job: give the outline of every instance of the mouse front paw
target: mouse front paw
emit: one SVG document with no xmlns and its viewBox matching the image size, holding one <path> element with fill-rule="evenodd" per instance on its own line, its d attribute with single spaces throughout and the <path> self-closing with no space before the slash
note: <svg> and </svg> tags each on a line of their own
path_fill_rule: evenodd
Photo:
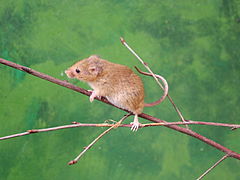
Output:
<svg viewBox="0 0 240 180">
<path fill-rule="evenodd" d="M 92 101 L 93 103 L 94 98 L 97 96 L 95 92 L 93 90 L 92 93 L 89 99 L 91 103 Z"/>
<path fill-rule="evenodd" d="M 97 95 L 95 91 L 87 90 L 92 93 L 89 99 L 91 103 L 93 102 L 96 97 L 100 99 L 103 97 L 101 96 L 98 95 L 98 93 Z"/>
</svg>

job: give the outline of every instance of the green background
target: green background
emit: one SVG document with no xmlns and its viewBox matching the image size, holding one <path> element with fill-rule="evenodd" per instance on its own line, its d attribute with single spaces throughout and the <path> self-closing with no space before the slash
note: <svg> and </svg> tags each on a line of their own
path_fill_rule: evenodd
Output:
<svg viewBox="0 0 240 180">
<path fill-rule="evenodd" d="M 136 59 L 119 41 L 119 37 L 123 36 L 127 41 L 152 68 L 154 72 L 163 75 L 169 82 L 171 96 L 179 107 L 186 119 L 217 122 L 236 123 L 240 124 L 239 98 L 240 66 L 240 0 L 183 0 L 179 1 L 167 0 L 134 0 L 130 1 L 122 0 L 90 0 L 86 1 L 80 0 L 40 0 L 36 1 L 14 0 L 0 0 L 0 57 L 32 68 L 60 79 L 67 80 L 67 76 L 61 76 L 62 72 L 79 59 L 85 58 L 92 54 L 99 54 L 105 59 L 131 67 L 135 65 L 144 69 Z M 75 166 L 68 166 L 67 162 L 71 160 L 98 135 L 106 128 L 84 127 L 37 134 L 6 140 L 0 142 L 0 179 L 8 180 L 35 179 L 86 179 L 165 179 L 170 180 L 195 179 L 225 154 L 193 138 L 163 127 L 154 127 L 141 129 L 135 133 L 131 132 L 128 128 L 119 128 L 113 131 L 102 139 L 90 150 L 83 157 Z M 29 129 L 51 127 L 70 123 L 74 121 L 85 123 L 101 123 L 108 119 L 118 120 L 126 113 L 97 101 L 90 103 L 88 97 L 0 64 L 0 136 L 21 132 Z M 192 129 L 235 151 L 240 153 L 239 130 L 232 131 L 228 128 L 209 126 L 200 126 L 194 125 Z M 207 175 L 205 179 L 240 179 L 240 161 L 229 158 Z M 150 108 L 145 108 L 144 112 L 168 121 L 180 120 L 167 99 L 162 105 Z M 160 89 L 150 77 L 143 77 L 146 90 L 146 102 L 153 101 L 160 96 Z M 81 82 L 70 80 L 75 84 L 84 88 L 89 89 L 87 85 Z M 132 122 L 131 116 L 126 122 Z"/>
</svg>

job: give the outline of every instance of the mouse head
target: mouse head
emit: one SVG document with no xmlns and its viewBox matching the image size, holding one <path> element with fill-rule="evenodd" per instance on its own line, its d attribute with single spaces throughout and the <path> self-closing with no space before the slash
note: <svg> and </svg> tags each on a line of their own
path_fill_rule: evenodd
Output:
<svg viewBox="0 0 240 180">
<path fill-rule="evenodd" d="M 79 61 L 73 65 L 65 71 L 66 75 L 70 78 L 76 78 L 82 81 L 89 82 L 97 80 L 97 79 L 102 72 L 103 70 L 103 65 L 102 61 L 99 56 L 95 55 L 90 56 L 90 57 Z"/>
</svg>

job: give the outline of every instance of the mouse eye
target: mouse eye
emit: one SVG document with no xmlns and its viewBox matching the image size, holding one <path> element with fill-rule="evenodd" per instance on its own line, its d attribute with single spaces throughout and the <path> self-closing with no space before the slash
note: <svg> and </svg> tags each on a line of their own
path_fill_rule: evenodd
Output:
<svg viewBox="0 0 240 180">
<path fill-rule="evenodd" d="M 80 70 L 78 69 L 76 69 L 76 73 L 80 73 Z"/>
</svg>

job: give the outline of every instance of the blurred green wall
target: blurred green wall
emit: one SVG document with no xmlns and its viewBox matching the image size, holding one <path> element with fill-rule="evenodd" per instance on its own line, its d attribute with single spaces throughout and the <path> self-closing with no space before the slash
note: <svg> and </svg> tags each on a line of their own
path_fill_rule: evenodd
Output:
<svg viewBox="0 0 240 180">
<path fill-rule="evenodd" d="M 171 95 L 181 110 L 186 119 L 240 124 L 239 97 L 240 85 L 240 2 L 236 0 L 183 0 L 179 1 L 167 0 L 135 0 L 129 1 L 105 0 L 89 1 L 77 0 L 54 0 L 50 1 L 44 0 L 33 1 L 17 0 L 0 0 L 0 57 L 32 68 L 63 80 L 68 79 L 60 74 L 78 59 L 82 59 L 92 54 L 99 54 L 104 58 L 116 63 L 124 64 L 130 67 L 141 65 L 118 40 L 122 35 L 127 41 L 152 68 L 154 72 L 161 74 L 168 80 Z M 86 180 L 99 179 L 141 179 L 145 180 L 165 179 L 170 180 L 195 179 L 220 158 L 225 154 L 195 139 L 163 127 L 144 128 L 133 134 L 128 128 L 119 128 L 107 135 L 85 154 L 78 164 L 68 167 L 67 162 L 71 160 L 105 128 L 85 127 L 31 135 L 7 140 L 0 142 L 0 179 L 12 180 L 31 179 L 38 180 L 59 179 L 82 179 Z M 125 113 L 112 107 L 96 101 L 89 103 L 88 97 L 0 64 L 0 136 L 21 132 L 29 129 L 51 127 L 70 123 L 74 121 L 85 123 L 101 123 L 108 119 L 119 120 Z M 239 130 L 232 131 L 228 128 L 204 126 L 191 126 L 192 129 L 240 153 Z M 240 160 L 232 159 L 227 159 L 209 174 L 205 179 L 227 179 L 232 180 L 239 179 Z M 145 109 L 144 112 L 168 121 L 179 121 L 178 117 L 169 102 L 166 101 L 159 106 Z M 146 102 L 156 100 L 160 96 L 159 89 L 150 77 L 143 77 L 147 93 Z M 72 80 L 74 84 L 89 89 L 86 84 Z M 132 122 L 130 117 L 126 122 Z"/>
</svg>

